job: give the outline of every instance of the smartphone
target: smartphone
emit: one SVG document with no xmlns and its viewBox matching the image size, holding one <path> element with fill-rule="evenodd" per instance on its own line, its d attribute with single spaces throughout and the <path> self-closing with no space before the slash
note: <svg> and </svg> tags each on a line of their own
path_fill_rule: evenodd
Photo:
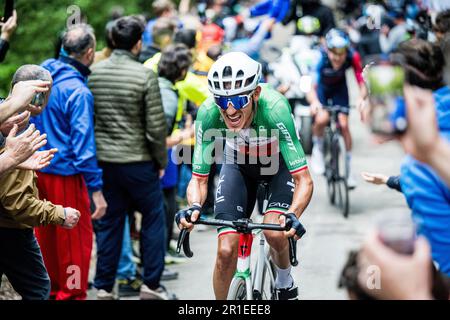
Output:
<svg viewBox="0 0 450 320">
<path fill-rule="evenodd" d="M 13 15 L 14 7 L 14 0 L 5 0 L 4 14 L 3 17 L 2 21 L 5 22 Z"/>
<path fill-rule="evenodd" d="M 406 114 L 403 94 L 403 90 L 405 79 L 405 73 L 403 68 L 399 65 L 392 64 L 388 62 L 379 62 L 370 66 L 367 72 L 367 79 L 369 91 L 369 120 L 371 131 L 376 134 L 391 136 L 401 134 L 405 132 L 407 128 Z"/>
<path fill-rule="evenodd" d="M 34 97 L 31 102 L 31 105 L 35 106 L 39 106 L 40 107 L 44 105 L 45 99 L 45 94 L 42 92 L 38 92 Z"/>
</svg>

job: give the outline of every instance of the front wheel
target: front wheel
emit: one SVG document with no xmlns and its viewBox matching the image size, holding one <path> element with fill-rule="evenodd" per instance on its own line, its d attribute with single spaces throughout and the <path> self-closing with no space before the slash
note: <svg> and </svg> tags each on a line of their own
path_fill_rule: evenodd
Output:
<svg viewBox="0 0 450 320">
<path fill-rule="evenodd" d="M 340 210 L 345 218 L 347 218 L 349 213 L 349 189 L 347 183 L 348 173 L 348 169 L 346 153 L 344 138 L 340 135 L 338 135 L 335 141 L 335 150 L 334 155 L 336 163 L 335 191 L 336 196 L 337 200 L 337 205 Z"/>
<path fill-rule="evenodd" d="M 248 300 L 247 297 L 247 292 L 246 281 L 242 278 L 238 277 L 234 277 L 232 281 L 228 292 L 227 300 Z"/>
<path fill-rule="evenodd" d="M 346 217 L 347 219 L 349 212 L 349 194 L 346 179 L 340 178 L 335 184 L 336 188 L 337 202 L 337 204 L 342 213 L 345 219 Z"/>
</svg>

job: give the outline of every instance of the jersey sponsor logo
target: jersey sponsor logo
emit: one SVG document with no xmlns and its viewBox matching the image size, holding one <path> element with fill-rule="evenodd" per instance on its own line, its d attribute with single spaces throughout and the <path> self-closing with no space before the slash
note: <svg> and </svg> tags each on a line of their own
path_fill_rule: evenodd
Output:
<svg viewBox="0 0 450 320">
<path fill-rule="evenodd" d="M 304 157 L 300 158 L 295 160 L 289 161 L 289 165 L 292 167 L 295 167 L 297 165 L 302 164 L 306 162 L 306 158 Z"/>
<path fill-rule="evenodd" d="M 237 211 L 243 213 L 243 207 L 239 206 L 237 206 Z"/>
<path fill-rule="evenodd" d="M 271 202 L 273 203 L 269 203 L 268 208 L 281 208 L 288 209 L 290 205 L 286 203 L 276 202 Z"/>
<path fill-rule="evenodd" d="M 203 131 L 202 127 L 201 122 L 196 122 L 196 124 L 198 127 L 196 141 L 197 144 L 201 145 L 202 143 Z"/>
<path fill-rule="evenodd" d="M 193 164 L 193 169 L 196 170 L 200 170 L 201 168 L 201 166 L 199 165 Z"/>
<path fill-rule="evenodd" d="M 219 180 L 217 185 L 216 194 L 216 203 L 219 203 L 225 201 L 225 197 L 222 194 L 222 184 L 224 181 L 225 176 L 223 175 L 221 176 L 219 176 Z"/>
<path fill-rule="evenodd" d="M 288 147 L 291 151 L 296 152 L 298 152 L 297 151 L 293 142 L 293 140 L 288 130 L 284 124 L 282 123 L 277 123 L 276 125 L 281 132 L 284 136 L 287 142 Z"/>
<path fill-rule="evenodd" d="M 287 185 L 291 187 L 292 187 L 291 191 L 294 192 L 295 185 L 293 181 L 293 178 L 292 180 L 287 182 Z"/>
</svg>

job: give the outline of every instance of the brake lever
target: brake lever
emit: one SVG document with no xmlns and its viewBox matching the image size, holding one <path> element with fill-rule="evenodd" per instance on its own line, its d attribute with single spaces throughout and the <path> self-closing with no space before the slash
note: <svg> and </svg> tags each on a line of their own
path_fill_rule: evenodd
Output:
<svg viewBox="0 0 450 320">
<path fill-rule="evenodd" d="M 190 250 L 189 235 L 189 231 L 186 229 L 182 229 L 180 232 L 178 239 L 176 252 L 179 253 L 181 252 L 181 247 L 183 247 L 183 251 L 186 256 L 186 257 L 190 258 L 193 256 L 193 252 Z"/>
<path fill-rule="evenodd" d="M 289 243 L 289 253 L 290 261 L 291 265 L 295 267 L 296 266 L 298 265 L 297 254 L 297 242 L 293 237 L 289 237 L 288 239 Z"/>
</svg>

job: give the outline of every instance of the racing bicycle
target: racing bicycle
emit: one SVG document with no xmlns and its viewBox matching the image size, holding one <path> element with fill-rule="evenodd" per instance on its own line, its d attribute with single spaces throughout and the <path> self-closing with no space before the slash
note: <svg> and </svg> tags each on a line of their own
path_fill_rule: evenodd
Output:
<svg viewBox="0 0 450 320">
<path fill-rule="evenodd" d="M 329 200 L 332 205 L 336 205 L 341 211 L 344 217 L 347 218 L 349 213 L 349 189 L 347 184 L 347 180 L 349 172 L 348 168 L 345 143 L 338 120 L 339 106 L 330 106 L 325 108 L 330 114 L 330 121 L 328 125 L 325 129 L 325 134 L 324 138 L 323 151 L 325 163 L 325 175 L 327 182 L 327 188 Z"/>
<path fill-rule="evenodd" d="M 241 219 L 233 221 L 220 220 L 216 219 L 208 219 L 201 217 L 193 224 L 200 224 L 221 227 L 230 227 L 237 231 L 240 235 L 238 249 L 238 257 L 237 268 L 231 283 L 227 298 L 229 300 L 276 300 L 275 287 L 276 270 L 273 262 L 270 257 L 264 236 L 262 230 L 282 231 L 286 231 L 291 228 L 292 222 L 287 219 L 285 228 L 278 224 L 253 223 L 251 219 Z M 190 258 L 194 255 L 190 248 L 189 237 L 189 233 L 187 229 L 182 229 L 178 238 L 177 249 L 178 254 L 183 249 L 185 255 Z M 259 241 L 257 262 L 251 271 L 251 258 L 252 246 L 254 235 L 259 235 Z M 293 238 L 289 238 L 289 249 L 290 263 L 294 266 L 298 265 L 296 249 L 296 242 Z M 302 228 L 300 238 L 307 231 Z"/>
</svg>

